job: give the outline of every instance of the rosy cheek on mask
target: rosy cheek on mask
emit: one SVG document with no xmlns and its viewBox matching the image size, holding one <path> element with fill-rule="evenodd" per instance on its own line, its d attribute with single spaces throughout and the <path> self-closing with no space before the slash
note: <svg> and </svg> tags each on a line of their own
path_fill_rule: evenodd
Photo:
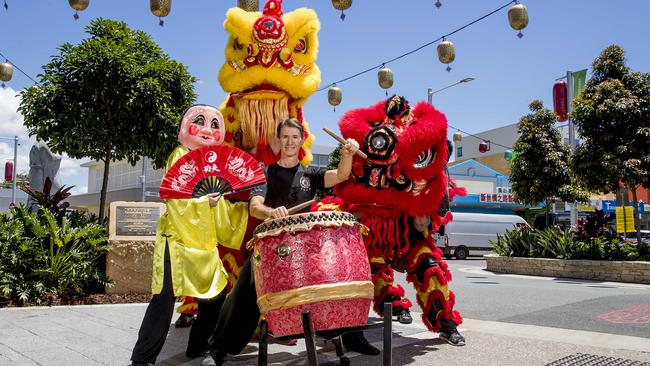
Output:
<svg viewBox="0 0 650 366">
<path fill-rule="evenodd" d="M 189 129 L 188 133 L 193 136 L 199 135 L 198 134 L 199 130 L 198 126 L 197 126 L 193 124 L 193 125 L 190 126 Z"/>
<path fill-rule="evenodd" d="M 221 132 L 220 130 L 216 130 L 215 132 L 214 130 L 213 136 L 216 141 L 219 141 L 221 138 Z"/>
</svg>

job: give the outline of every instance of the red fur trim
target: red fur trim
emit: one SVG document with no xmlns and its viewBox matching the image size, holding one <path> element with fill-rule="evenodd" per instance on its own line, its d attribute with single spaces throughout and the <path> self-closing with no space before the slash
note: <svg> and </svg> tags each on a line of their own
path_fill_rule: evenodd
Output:
<svg viewBox="0 0 650 366">
<path fill-rule="evenodd" d="M 382 288 L 379 295 L 375 296 L 373 300 L 373 309 L 378 315 L 383 316 L 383 303 L 385 303 L 387 299 L 392 298 L 398 298 L 390 302 L 395 306 L 398 306 L 403 309 L 409 310 L 413 304 L 407 299 L 403 298 L 405 295 L 405 290 L 401 285 L 397 284 L 391 284 Z"/>
<path fill-rule="evenodd" d="M 449 300 L 445 300 L 444 296 L 441 292 L 436 290 L 428 296 L 427 304 L 422 304 L 418 296 L 418 302 L 423 311 L 422 318 L 423 322 L 428 329 L 433 332 L 438 332 L 440 329 L 440 323 L 439 319 L 444 318 L 450 319 L 454 324 L 459 325 L 462 323 L 462 317 L 458 311 L 453 310 L 455 303 L 455 295 L 450 290 L 449 295 Z M 432 309 L 435 301 L 438 301 L 442 307 L 435 316 L 435 324 L 431 323 L 428 316 Z"/>
<path fill-rule="evenodd" d="M 450 179 L 449 181 L 450 185 L 449 190 L 448 188 L 449 199 L 452 200 L 456 195 L 461 196 L 466 196 L 467 192 L 466 188 L 462 187 L 458 187 L 454 181 Z"/>
</svg>

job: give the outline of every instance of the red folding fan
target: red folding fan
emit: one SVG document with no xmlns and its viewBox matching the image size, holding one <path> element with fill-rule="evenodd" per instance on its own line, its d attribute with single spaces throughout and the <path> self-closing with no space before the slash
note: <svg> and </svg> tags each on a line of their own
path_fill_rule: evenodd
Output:
<svg viewBox="0 0 650 366">
<path fill-rule="evenodd" d="M 179 199 L 200 197 L 210 193 L 221 193 L 225 195 L 245 190 L 266 182 L 265 175 L 259 163 L 249 154 L 235 147 L 219 145 L 200 148 L 191 151 L 177 160 L 164 176 L 160 188 L 160 198 L 167 199 Z"/>
</svg>

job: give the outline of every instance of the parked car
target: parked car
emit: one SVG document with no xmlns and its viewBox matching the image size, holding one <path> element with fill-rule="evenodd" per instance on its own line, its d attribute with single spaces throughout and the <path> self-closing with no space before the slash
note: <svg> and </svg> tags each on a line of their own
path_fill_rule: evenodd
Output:
<svg viewBox="0 0 650 366">
<path fill-rule="evenodd" d="M 642 243 L 650 245 L 650 230 L 640 230 L 641 239 Z M 636 231 L 634 232 L 629 232 L 625 234 L 624 240 L 632 244 L 636 244 L 637 242 Z"/>
<path fill-rule="evenodd" d="M 497 241 L 497 234 L 503 235 L 508 230 L 512 230 L 522 227 L 530 227 L 526 221 L 521 217 L 516 215 L 488 214 L 455 212 L 453 215 L 453 220 L 439 231 L 436 242 L 443 252 L 445 257 L 449 259 L 454 256 L 458 259 L 465 259 L 469 256 L 476 256 L 488 253 L 493 250 L 490 241 Z"/>
</svg>

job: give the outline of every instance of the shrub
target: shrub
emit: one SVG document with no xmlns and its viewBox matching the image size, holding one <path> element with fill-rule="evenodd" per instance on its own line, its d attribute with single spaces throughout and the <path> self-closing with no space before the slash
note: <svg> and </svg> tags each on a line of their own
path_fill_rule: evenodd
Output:
<svg viewBox="0 0 650 366">
<path fill-rule="evenodd" d="M 584 259 L 618 261 L 631 260 L 650 260 L 650 247 L 646 244 L 638 245 L 623 242 L 618 239 L 609 239 L 604 236 L 598 236 L 591 238 L 585 239 L 585 230 L 568 231 L 564 231 L 558 227 L 552 227 L 542 230 L 531 230 L 526 228 L 508 231 L 503 235 L 497 235 L 497 241 L 491 242 L 495 253 L 503 256 L 552 258 L 561 259 Z"/>
<path fill-rule="evenodd" d="M 528 257 L 535 257 L 538 253 L 538 247 L 532 230 L 525 228 L 516 230 L 508 231 L 503 235 L 497 234 L 497 241 L 490 241 L 496 253 L 503 256 Z"/>
<path fill-rule="evenodd" d="M 47 210 L 40 210 L 35 213 L 30 212 L 22 205 L 7 213 L 0 214 L 0 296 L 19 303 L 31 301 L 41 302 L 48 292 L 62 295 L 83 293 L 95 286 L 108 284 L 109 280 L 99 267 L 98 258 L 107 251 L 107 236 L 105 227 L 91 222 L 81 226 L 72 226 L 65 217 L 60 224 L 53 213 Z"/>
</svg>

